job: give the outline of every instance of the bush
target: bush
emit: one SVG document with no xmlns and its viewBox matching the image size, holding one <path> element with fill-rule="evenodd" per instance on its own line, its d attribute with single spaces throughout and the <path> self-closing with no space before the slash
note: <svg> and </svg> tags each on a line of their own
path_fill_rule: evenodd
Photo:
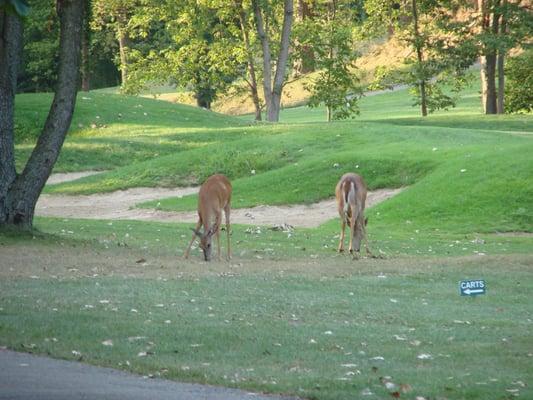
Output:
<svg viewBox="0 0 533 400">
<path fill-rule="evenodd" d="M 517 57 L 508 59 L 505 69 L 505 74 L 507 79 L 505 96 L 506 112 L 508 113 L 533 112 L 533 49 L 529 49 Z"/>
</svg>

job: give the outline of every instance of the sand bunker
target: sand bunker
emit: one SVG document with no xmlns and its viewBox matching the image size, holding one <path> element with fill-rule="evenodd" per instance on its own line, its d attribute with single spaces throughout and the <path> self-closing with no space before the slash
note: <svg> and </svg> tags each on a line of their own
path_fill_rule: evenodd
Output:
<svg viewBox="0 0 533 400">
<path fill-rule="evenodd" d="M 168 189 L 162 188 L 137 188 L 101 194 L 72 196 L 43 194 L 39 199 L 36 209 L 36 215 L 42 216 L 68 218 L 109 219 L 113 220 L 120 219 L 141 220 L 165 222 L 179 222 L 196 223 L 198 218 L 197 212 L 169 212 L 150 209 L 138 209 L 135 205 L 144 202 L 169 197 L 180 197 L 198 192 L 198 187 Z M 338 217 L 334 198 L 309 205 L 271 206 L 263 205 L 251 208 L 231 209 L 231 223 L 257 225 L 281 225 L 286 224 L 296 227 L 316 227 L 330 219 Z M 402 189 L 381 189 L 367 193 L 367 208 L 398 194 Z M 67 180 L 70 174 L 61 174 L 60 178 L 63 182 Z M 52 182 L 58 182 L 55 174 L 51 176 Z M 73 179 L 79 179 L 80 173 L 75 174 Z M 92 174 L 88 172 L 81 176 L 87 176 Z"/>
</svg>

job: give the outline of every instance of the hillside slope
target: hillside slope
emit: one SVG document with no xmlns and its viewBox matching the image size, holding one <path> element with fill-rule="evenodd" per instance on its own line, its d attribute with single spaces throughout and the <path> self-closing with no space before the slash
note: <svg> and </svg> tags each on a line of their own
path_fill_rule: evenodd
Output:
<svg viewBox="0 0 533 400">
<path fill-rule="evenodd" d="M 331 197 L 338 177 L 345 171 L 357 171 L 365 177 L 370 189 L 410 187 L 394 199 L 372 210 L 372 220 L 385 226 L 398 226 L 410 221 L 421 226 L 458 231 L 532 231 L 533 167 L 532 116 L 480 116 L 476 88 L 472 87 L 464 93 L 457 109 L 423 118 L 418 117 L 405 90 L 364 98 L 361 102 L 362 115 L 358 120 L 332 123 L 319 122 L 323 117 L 323 110 L 310 110 L 304 107 L 285 110 L 282 114 L 283 123 L 250 125 L 245 121 L 189 107 L 149 99 L 93 94 L 79 101 L 73 125 L 55 171 L 98 169 L 109 171 L 72 182 L 46 187 L 47 193 L 86 194 L 138 187 L 168 187 L 198 185 L 208 176 L 216 172 L 228 175 L 234 184 L 234 208 L 268 205 L 311 203 Z M 196 207 L 196 197 L 162 199 L 156 202 L 162 210 L 190 210 Z M 17 99 L 23 111 L 45 115 L 46 105 L 41 95 L 26 95 Z M 32 148 L 30 143 L 17 146 L 23 157 Z"/>
</svg>

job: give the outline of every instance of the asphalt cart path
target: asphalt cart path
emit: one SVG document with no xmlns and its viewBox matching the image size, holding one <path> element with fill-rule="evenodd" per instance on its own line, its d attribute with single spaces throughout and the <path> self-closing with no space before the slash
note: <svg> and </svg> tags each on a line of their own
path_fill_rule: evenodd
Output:
<svg viewBox="0 0 533 400">
<path fill-rule="evenodd" d="M 4 350 L 0 350 L 0 400 L 89 400 L 93 399 L 104 400 L 177 400 L 288 400 L 288 397 L 270 396 L 233 389 L 205 385 L 182 383 L 167 380 L 146 378 L 108 368 L 103 368 L 70 361 L 52 359 L 44 357 Z"/>
</svg>

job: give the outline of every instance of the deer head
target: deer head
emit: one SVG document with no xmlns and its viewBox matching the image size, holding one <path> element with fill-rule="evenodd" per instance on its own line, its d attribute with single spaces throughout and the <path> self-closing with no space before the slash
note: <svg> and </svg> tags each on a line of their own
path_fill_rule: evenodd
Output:
<svg viewBox="0 0 533 400">
<path fill-rule="evenodd" d="M 207 232 L 203 233 L 198 230 L 191 228 L 194 233 L 199 239 L 199 247 L 202 249 L 205 261 L 211 261 L 212 245 L 212 238 L 214 231 L 210 228 Z"/>
<path fill-rule="evenodd" d="M 188 258 L 190 249 L 194 241 L 199 237 L 199 246 L 203 252 L 205 261 L 210 261 L 212 252 L 212 237 L 216 236 L 218 248 L 218 259 L 220 262 L 220 228 L 223 209 L 226 218 L 226 222 L 228 261 L 231 257 L 230 242 L 230 206 L 232 189 L 230 181 L 224 175 L 216 174 L 210 177 L 204 182 L 200 188 L 198 196 L 198 213 L 199 219 L 195 228 L 191 229 L 194 233 L 188 247 L 185 252 L 184 258 Z M 199 230 L 203 225 L 203 233 Z"/>
</svg>

